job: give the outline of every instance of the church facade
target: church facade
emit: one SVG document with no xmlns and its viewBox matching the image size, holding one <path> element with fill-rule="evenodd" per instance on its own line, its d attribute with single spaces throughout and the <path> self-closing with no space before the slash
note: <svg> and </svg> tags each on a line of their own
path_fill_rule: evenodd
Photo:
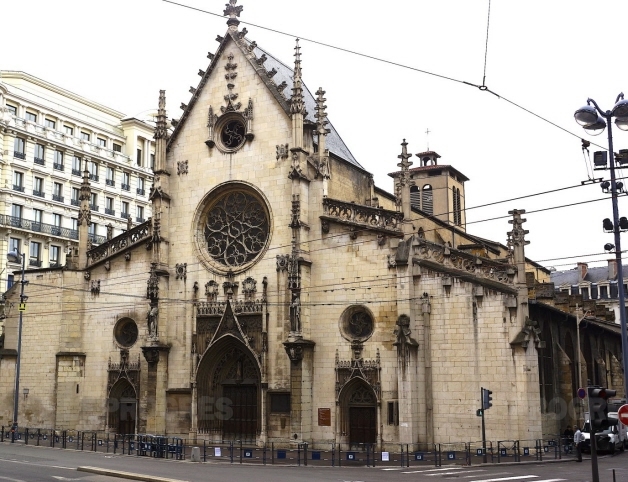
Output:
<svg viewBox="0 0 628 482">
<path fill-rule="evenodd" d="M 167 124 L 164 91 L 159 97 L 151 219 L 95 247 L 88 245 L 90 178 L 85 171 L 80 196 L 79 247 L 70 254 L 65 267 L 26 271 L 28 310 L 24 315 L 20 384 L 30 392 L 20 405 L 19 425 L 175 435 L 198 440 L 245 440 L 253 442 L 324 441 L 343 443 L 441 443 L 480 439 L 480 387 L 493 390 L 493 405 L 486 417 L 488 439 L 538 439 L 543 433 L 538 368 L 539 330 L 529 316 L 526 270 L 543 282 L 550 272 L 525 259 L 524 211 L 513 210 L 505 245 L 466 233 L 464 211 L 464 174 L 439 162 L 436 152 L 420 152 L 415 168 L 404 139 L 398 163 L 390 163 L 396 191 L 390 194 L 374 185 L 373 176 L 356 160 L 328 120 L 323 88 L 311 94 L 301 78 L 301 53 L 297 42 L 293 69 L 287 67 L 247 37 L 238 20 L 242 8 L 233 0 L 227 5 L 228 28 L 183 113 L 171 130 Z M 5 321 L 5 342 L 0 354 L 0 414 L 3 426 L 11 423 L 18 315 L 12 311 Z M 7 292 L 9 302 L 19 301 L 19 286 Z"/>
</svg>

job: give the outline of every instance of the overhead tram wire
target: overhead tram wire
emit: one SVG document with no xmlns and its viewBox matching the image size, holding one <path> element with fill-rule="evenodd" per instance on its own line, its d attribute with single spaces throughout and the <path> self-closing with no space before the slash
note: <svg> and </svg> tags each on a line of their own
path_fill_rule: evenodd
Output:
<svg viewBox="0 0 628 482">
<path fill-rule="evenodd" d="M 556 206 L 547 207 L 535 210 L 526 211 L 526 215 L 552 210 L 570 207 L 606 200 L 607 198 L 596 199 Z M 361 244 L 370 243 L 370 239 L 363 241 L 353 241 L 350 243 L 307 250 L 311 253 L 323 251 Z M 510 214 L 496 217 L 467 222 L 466 225 L 511 218 Z M 319 241 L 328 240 L 331 238 L 343 237 L 349 234 L 349 231 L 329 236 L 326 238 L 317 238 L 307 242 L 312 243 Z M 188 264 L 188 266 L 199 266 L 199 270 L 188 270 L 188 275 L 197 271 L 202 272 L 201 262 Z M 137 276 L 137 272 L 136 274 L 125 275 L 118 277 L 109 278 L 110 281 L 118 280 L 129 277 Z M 269 249 L 268 251 L 288 248 L 292 245 L 281 245 Z M 432 228 L 424 231 L 426 233 L 446 228 Z M 368 227 L 362 230 L 357 231 L 368 231 Z M 544 194 L 552 191 L 548 191 L 540 194 Z M 564 190 L 569 188 L 560 188 Z M 500 202 L 509 202 L 507 200 Z M 405 222 L 413 222 L 411 221 L 402 221 Z M 474 237 L 472 234 L 468 236 Z M 149 274 L 147 271 L 143 273 Z M 83 291 L 91 291 L 87 289 Z M 81 286 L 84 283 L 80 282 Z M 492 204 L 500 203 L 498 202 Z"/>
<path fill-rule="evenodd" d="M 488 92 L 522 110 L 576 138 L 581 139 L 581 136 L 574 133 L 566 129 L 538 114 L 491 90 L 485 85 L 480 85 L 414 67 L 356 51 L 298 35 L 292 34 L 287 32 L 246 21 L 240 20 L 240 23 L 272 32 L 281 35 L 287 36 L 339 51 L 409 70 L 436 77 L 445 80 L 478 88 L 479 90 Z M 202 13 L 222 18 L 229 18 L 223 15 L 169 0 L 160 0 L 163 2 Z M 606 151 L 609 148 L 596 144 L 590 143 Z"/>
</svg>

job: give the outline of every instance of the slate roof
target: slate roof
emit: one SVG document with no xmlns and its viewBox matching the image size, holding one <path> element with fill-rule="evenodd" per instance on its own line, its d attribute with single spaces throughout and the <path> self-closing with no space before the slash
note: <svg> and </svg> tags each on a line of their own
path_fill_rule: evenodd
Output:
<svg viewBox="0 0 628 482">
<path fill-rule="evenodd" d="M 551 280 L 557 287 L 563 285 L 575 285 L 579 284 L 579 272 L 578 268 L 565 271 L 556 271 L 551 274 Z M 616 282 L 616 278 L 612 280 L 609 280 L 608 275 L 609 270 L 607 266 L 600 267 L 589 267 L 584 281 L 595 283 L 611 281 Z M 628 266 L 623 264 L 623 269 L 625 273 L 628 273 Z"/>
<path fill-rule="evenodd" d="M 264 67 L 268 72 L 274 68 L 277 72 L 273 77 L 274 82 L 278 85 L 285 81 L 287 85 L 283 91 L 289 101 L 292 92 L 294 71 L 267 51 L 257 46 L 256 46 L 253 52 L 258 59 L 264 55 L 268 58 L 264 63 Z M 364 169 L 354 157 L 338 133 L 330 122 L 326 127 L 331 130 L 326 139 L 326 145 L 330 152 L 335 155 L 364 170 Z M 304 82 L 302 84 L 307 113 L 305 119 L 315 124 L 316 120 L 314 116 L 316 104 L 316 100 Z M 245 38 L 249 45 L 251 42 Z M 307 63 L 307 57 L 304 62 Z"/>
</svg>

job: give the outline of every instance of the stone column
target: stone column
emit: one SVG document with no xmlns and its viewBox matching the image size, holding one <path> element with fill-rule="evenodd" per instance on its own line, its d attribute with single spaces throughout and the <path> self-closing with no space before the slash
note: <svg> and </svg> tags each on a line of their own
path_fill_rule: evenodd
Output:
<svg viewBox="0 0 628 482">
<path fill-rule="evenodd" d="M 170 347 L 163 345 L 156 346 L 146 346 L 142 347 L 143 354 L 148 364 L 147 376 L 142 385 L 142 397 L 140 411 L 140 420 L 139 427 L 142 432 L 157 434 L 165 434 L 166 428 L 165 420 L 167 407 L 166 402 L 168 355 Z M 144 425 L 144 430 L 141 429 Z"/>
</svg>

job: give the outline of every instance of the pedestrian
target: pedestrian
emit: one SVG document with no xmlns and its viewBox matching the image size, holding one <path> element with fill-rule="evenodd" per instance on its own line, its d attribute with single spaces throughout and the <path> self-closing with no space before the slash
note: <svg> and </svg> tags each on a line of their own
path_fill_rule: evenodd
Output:
<svg viewBox="0 0 628 482">
<path fill-rule="evenodd" d="M 574 443 L 576 447 L 577 462 L 582 462 L 582 449 L 583 435 L 579 428 L 576 426 L 574 426 Z"/>
</svg>

